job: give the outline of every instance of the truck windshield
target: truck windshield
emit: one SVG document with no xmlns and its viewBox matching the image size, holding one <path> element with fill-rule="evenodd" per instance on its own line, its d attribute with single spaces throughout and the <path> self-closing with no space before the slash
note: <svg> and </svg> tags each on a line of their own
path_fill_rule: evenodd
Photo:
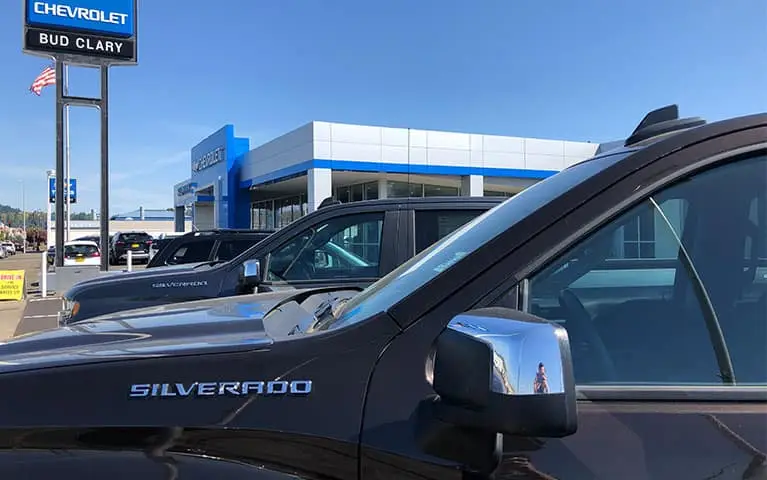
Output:
<svg viewBox="0 0 767 480">
<path fill-rule="evenodd" d="M 474 251 L 494 238 L 533 212 L 599 172 L 629 155 L 632 151 L 621 150 L 615 153 L 603 155 L 570 167 L 532 186 L 473 220 L 403 264 L 347 302 L 330 328 L 337 328 L 364 320 L 393 306 Z"/>
</svg>

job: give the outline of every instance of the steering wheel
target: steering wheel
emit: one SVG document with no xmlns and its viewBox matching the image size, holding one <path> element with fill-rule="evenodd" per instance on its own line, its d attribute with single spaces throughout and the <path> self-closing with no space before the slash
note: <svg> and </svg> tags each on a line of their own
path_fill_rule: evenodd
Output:
<svg viewBox="0 0 767 480">
<path fill-rule="evenodd" d="M 613 381 L 617 379 L 617 373 L 611 357 L 605 345 L 595 327 L 592 318 L 579 298 L 569 289 L 563 289 L 560 294 L 558 299 L 561 306 L 570 313 L 567 329 L 577 378 L 582 381 Z"/>
</svg>

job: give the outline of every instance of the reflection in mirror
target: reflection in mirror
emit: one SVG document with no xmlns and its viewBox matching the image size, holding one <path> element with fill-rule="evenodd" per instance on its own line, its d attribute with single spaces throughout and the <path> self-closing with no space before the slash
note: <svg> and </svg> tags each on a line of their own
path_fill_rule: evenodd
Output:
<svg viewBox="0 0 767 480">
<path fill-rule="evenodd" d="M 260 280 L 260 274 L 261 270 L 260 265 L 260 261 L 256 259 L 252 259 L 250 260 L 246 260 L 243 264 L 243 278 L 245 283 L 250 285 L 257 284 Z"/>
<path fill-rule="evenodd" d="M 548 395 L 565 393 L 565 387 L 560 336 L 566 335 L 565 330 L 554 324 L 546 322 L 522 322 L 503 318 L 467 314 L 457 316 L 449 323 L 448 328 L 475 338 L 489 345 L 492 351 L 493 359 L 492 392 L 507 395 Z"/>
</svg>

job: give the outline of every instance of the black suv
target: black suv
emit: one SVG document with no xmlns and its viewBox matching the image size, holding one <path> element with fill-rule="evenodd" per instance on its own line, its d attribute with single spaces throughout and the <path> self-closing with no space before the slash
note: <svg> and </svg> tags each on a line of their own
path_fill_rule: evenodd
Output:
<svg viewBox="0 0 767 480">
<path fill-rule="evenodd" d="M 291 223 L 229 262 L 214 260 L 201 264 L 184 264 L 106 276 L 78 283 L 65 293 L 61 323 L 73 323 L 111 312 L 149 306 L 220 297 L 279 289 L 342 285 L 360 289 L 365 287 L 470 220 L 499 204 L 505 198 L 495 197 L 428 197 L 372 200 L 342 204 L 323 203 L 322 208 Z"/>
<path fill-rule="evenodd" d="M 190 232 L 175 238 L 169 239 L 168 243 L 161 246 L 148 263 L 146 268 L 204 262 L 209 261 L 227 261 L 234 258 L 249 248 L 263 240 L 274 232 L 266 230 L 226 229 L 215 229 Z"/>
<path fill-rule="evenodd" d="M 130 231 L 128 232 L 116 232 L 110 239 L 110 243 L 109 260 L 111 265 L 117 265 L 124 262 L 127 263 L 128 252 L 130 250 L 133 262 L 149 262 L 149 252 L 153 238 L 148 233 L 141 231 Z"/>
</svg>

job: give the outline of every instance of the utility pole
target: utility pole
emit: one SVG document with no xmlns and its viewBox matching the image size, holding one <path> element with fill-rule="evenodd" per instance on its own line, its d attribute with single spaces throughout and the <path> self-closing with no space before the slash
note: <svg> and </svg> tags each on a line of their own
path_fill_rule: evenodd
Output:
<svg viewBox="0 0 767 480">
<path fill-rule="evenodd" d="M 22 253 L 26 253 L 27 234 L 26 219 L 25 196 L 25 186 L 23 178 L 21 181 L 22 203 L 22 210 L 23 228 Z"/>
</svg>

